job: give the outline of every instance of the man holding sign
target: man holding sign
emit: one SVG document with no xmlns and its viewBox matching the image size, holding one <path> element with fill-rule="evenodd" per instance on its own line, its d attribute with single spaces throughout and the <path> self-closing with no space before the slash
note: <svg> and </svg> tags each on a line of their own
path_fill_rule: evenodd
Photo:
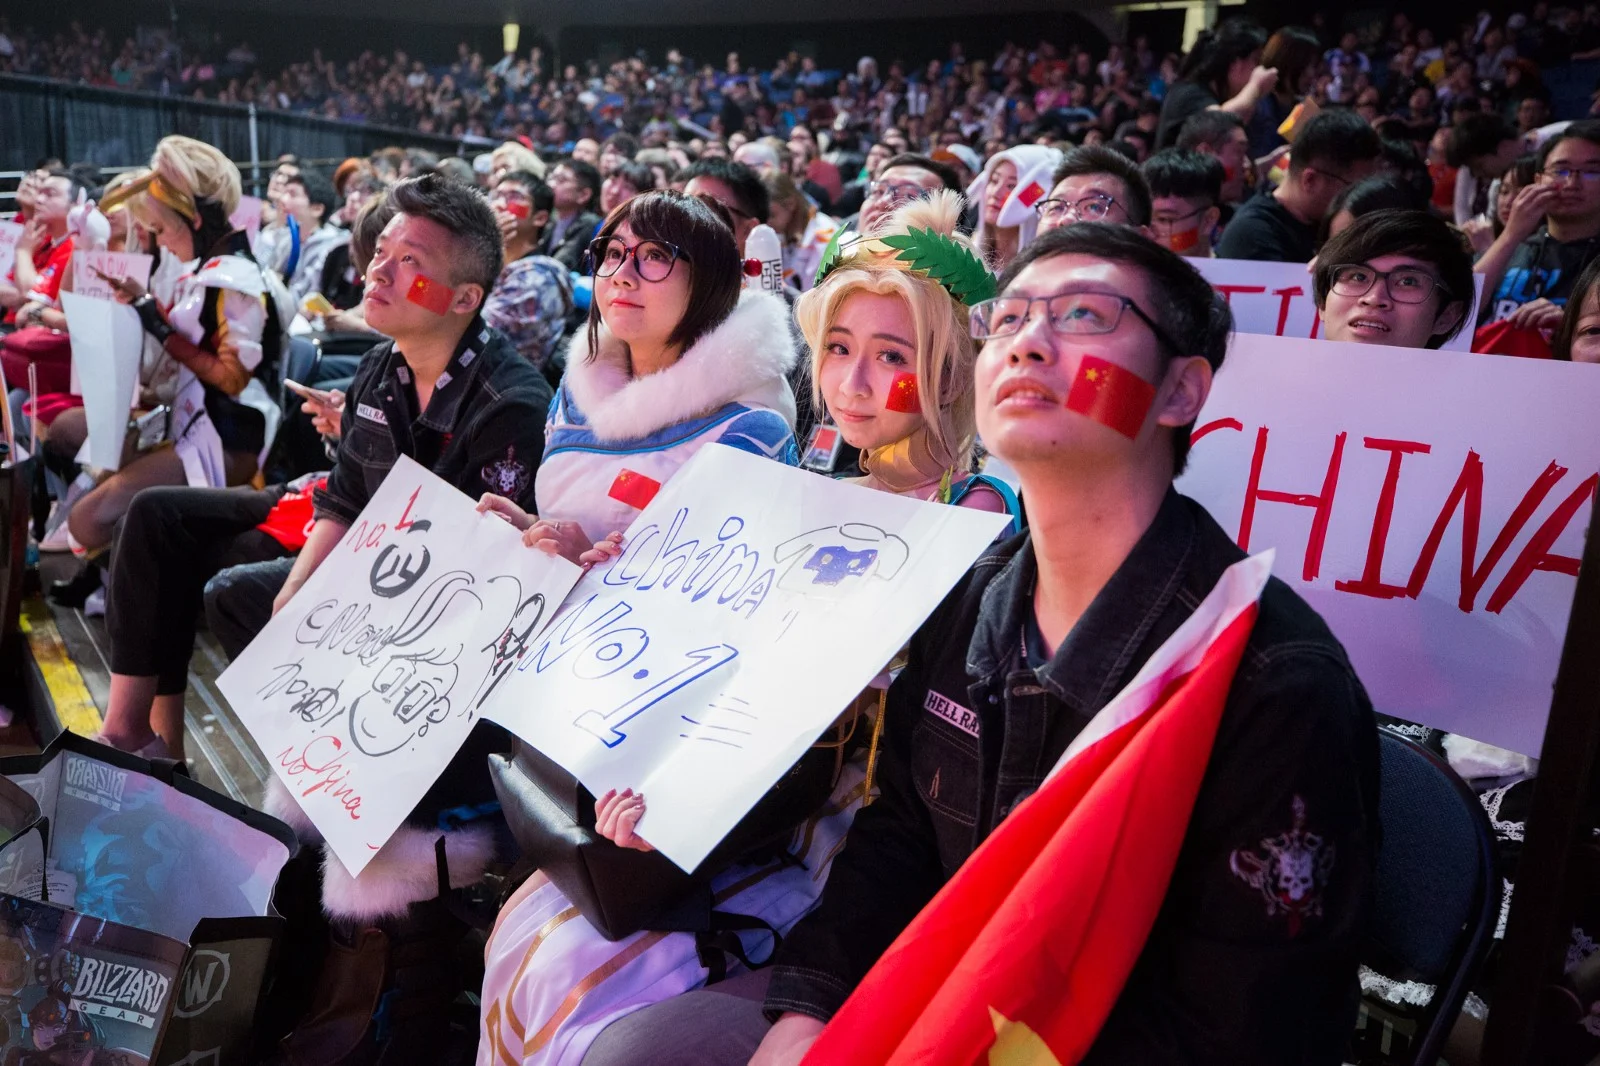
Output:
<svg viewBox="0 0 1600 1066">
<path fill-rule="evenodd" d="M 1336 1063 L 1354 1015 L 1357 965 L 1376 844 L 1377 756 L 1373 711 L 1340 646 L 1320 619 L 1281 582 L 1270 581 L 1211 738 L 1180 766 L 1196 784 L 1186 800 L 1176 788 L 1162 810 L 1164 834 L 1135 821 L 1118 828 L 1121 878 L 1087 879 L 1093 898 L 1035 899 L 1018 952 L 1050 956 L 1057 925 L 1103 898 L 1153 899 L 1143 921 L 1115 925 L 1103 954 L 1077 960 L 1077 970 L 1003 988 L 976 973 L 869 975 L 887 948 L 1004 819 L 1042 788 L 1053 764 L 1180 625 L 1243 554 L 1202 508 L 1171 489 L 1230 334 L 1230 318 L 1207 284 L 1179 257 L 1123 228 L 1085 223 L 1042 236 L 1001 277 L 1001 296 L 972 309 L 972 331 L 985 340 L 975 375 L 979 430 L 986 445 L 1020 474 L 1032 529 L 983 558 L 912 639 L 909 664 L 888 693 L 878 799 L 858 815 L 817 908 L 786 937 L 773 969 L 628 1016 L 601 1036 L 585 1063 L 743 1063 L 735 1048 L 761 1042 L 751 1064 L 795 1063 L 821 1037 L 816 1062 L 887 1061 L 860 1049 L 917 1006 L 896 989 L 949 978 L 972 987 L 948 1023 L 989 1026 L 993 1008 L 1026 999 L 1035 1013 L 1007 1018 L 1070 1020 L 1088 1063 Z M 1106 954 L 1129 966 L 1101 983 L 1103 1015 L 1059 1001 L 1070 980 L 1115 971 Z M 1147 766 L 1138 789 L 1169 789 L 1171 772 Z M 746 985 L 770 980 L 762 1011 Z M 845 1005 L 853 990 L 871 985 L 872 1002 Z M 920 1061 L 985 1061 L 954 1054 Z"/>
</svg>

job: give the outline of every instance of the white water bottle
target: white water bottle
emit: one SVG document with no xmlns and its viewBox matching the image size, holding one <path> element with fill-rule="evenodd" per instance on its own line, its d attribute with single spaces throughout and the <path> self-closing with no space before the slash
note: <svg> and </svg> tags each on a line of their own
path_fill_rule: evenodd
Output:
<svg viewBox="0 0 1600 1066">
<path fill-rule="evenodd" d="M 757 288 L 776 295 L 782 295 L 783 280 L 782 245 L 776 231 L 768 225 L 762 224 L 755 227 L 747 238 L 744 250 L 744 287 Z"/>
</svg>

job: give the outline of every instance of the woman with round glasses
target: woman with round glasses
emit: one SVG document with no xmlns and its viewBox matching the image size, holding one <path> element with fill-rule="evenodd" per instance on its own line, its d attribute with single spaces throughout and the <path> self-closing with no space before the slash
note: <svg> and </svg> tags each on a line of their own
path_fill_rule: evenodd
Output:
<svg viewBox="0 0 1600 1066">
<path fill-rule="evenodd" d="M 1323 322 L 1322 337 L 1330 340 L 1413 348 L 1438 348 L 1462 330 L 1473 300 L 1472 258 L 1459 232 L 1426 211 L 1382 210 L 1363 215 L 1321 247 L 1314 272 L 1314 293 Z"/>
</svg>

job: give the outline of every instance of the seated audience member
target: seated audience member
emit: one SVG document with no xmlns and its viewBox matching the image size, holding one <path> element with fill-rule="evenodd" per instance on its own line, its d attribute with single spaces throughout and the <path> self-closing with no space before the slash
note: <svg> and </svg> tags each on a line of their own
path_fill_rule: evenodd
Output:
<svg viewBox="0 0 1600 1066">
<path fill-rule="evenodd" d="M 287 220 L 292 220 L 290 239 L 285 249 L 286 258 L 267 264 L 280 272 L 297 306 L 321 284 L 324 266 L 331 250 L 348 242 L 349 232 L 329 222 L 339 208 L 339 200 L 330 181 L 315 170 L 305 170 L 284 180 L 279 205 Z"/>
<path fill-rule="evenodd" d="M 592 137 L 583 137 L 574 142 L 570 158 L 598 167 L 601 148 L 600 143 Z"/>
<path fill-rule="evenodd" d="M 171 136 L 159 141 L 147 175 L 119 190 L 141 223 L 152 232 L 164 255 L 188 265 L 176 282 L 171 305 L 164 307 L 131 278 L 116 281 L 119 298 L 131 303 L 145 331 L 178 366 L 166 447 L 141 453 L 75 503 L 67 517 L 74 550 L 96 557 L 109 547 L 115 526 L 138 491 L 154 485 L 228 486 L 246 483 L 256 474 L 270 424 L 275 424 L 281 412 L 256 375 L 262 366 L 277 370 L 293 310 L 286 295 L 251 257 L 246 236 L 228 221 L 241 196 L 239 171 L 217 148 L 185 137 Z M 58 601 L 79 606 L 100 584 L 99 566 L 92 563 L 79 578 L 54 588 Z"/>
<path fill-rule="evenodd" d="M 1563 320 L 1553 336 L 1552 347 L 1554 358 L 1586 363 L 1600 363 L 1600 259 L 1594 259 L 1584 270 L 1575 284 L 1564 309 Z"/>
<path fill-rule="evenodd" d="M 67 217 L 82 186 L 68 171 L 54 170 L 34 178 L 30 218 L 16 243 L 12 277 L 23 298 L 11 322 L 26 335 L 8 337 L 0 346 L 0 362 L 12 387 L 27 388 L 29 365 L 38 366 L 40 392 L 67 393 L 70 387 L 71 347 L 63 333 L 67 328 L 66 317 L 60 306 L 59 294 L 76 244 Z"/>
<path fill-rule="evenodd" d="M 546 177 L 547 168 L 543 160 L 531 149 L 516 141 L 507 141 L 498 146 L 491 154 L 491 168 L 489 178 L 491 189 L 507 173 L 514 170 L 527 171 L 542 180 Z"/>
<path fill-rule="evenodd" d="M 602 184 L 600 210 L 601 216 L 608 217 L 615 208 L 635 195 L 655 188 L 655 174 L 648 165 L 629 161 L 620 164 L 607 175 Z"/>
<path fill-rule="evenodd" d="M 1001 277 L 1001 297 L 972 309 L 973 333 L 986 339 L 976 368 L 977 427 L 987 448 L 1018 471 L 1031 530 L 992 550 L 972 568 L 911 641 L 908 664 L 888 692 L 878 798 L 858 814 L 818 904 L 785 939 L 772 966 L 634 1013 L 587 1066 L 797 1062 L 882 953 L 1011 810 L 1033 792 L 1087 721 L 1112 698 L 1242 554 L 1206 511 L 1171 487 L 1230 334 L 1230 314 L 1185 260 L 1124 227 L 1087 224 L 1041 235 Z M 1378 828 L 1376 727 L 1369 701 L 1336 638 L 1293 590 L 1273 579 L 1264 592 L 1242 667 L 1235 673 L 1162 910 L 1083 1064 L 1209 1063 L 1336 1066 L 1354 1019 Z M 1134 435 L 1062 403 L 1091 354 L 1150 384 L 1150 395 Z M 1267 899 L 1236 863 L 1285 834 L 1315 843 L 1302 890 L 1288 907 Z M 972 704 L 978 737 L 925 707 L 948 706 L 952 693 Z"/>
<path fill-rule="evenodd" d="M 1409 348 L 1437 348 L 1454 338 L 1466 324 L 1473 296 L 1472 258 L 1459 231 L 1423 210 L 1380 210 L 1363 214 L 1320 248 L 1314 275 L 1314 294 L 1323 322 L 1324 339 Z"/>
<path fill-rule="evenodd" d="M 1207 110 L 1195 114 L 1185 121 L 1175 146 L 1180 149 L 1194 151 L 1215 157 L 1223 166 L 1224 178 L 1221 202 L 1229 207 L 1229 214 L 1250 195 L 1251 164 L 1248 135 L 1243 122 L 1230 113 L 1217 110 Z"/>
<path fill-rule="evenodd" d="M 1067 151 L 1052 175 L 1053 184 L 1048 198 L 1038 201 L 1033 207 L 1040 217 L 1040 233 L 1083 222 L 1104 222 L 1129 226 L 1142 231 L 1150 224 L 1151 198 L 1148 186 L 1137 165 L 1126 156 L 1103 146 L 1082 146 Z"/>
<path fill-rule="evenodd" d="M 785 170 L 778 151 L 763 141 L 752 141 L 740 146 L 734 153 L 734 161 L 742 164 L 755 171 L 758 177 L 764 177 L 768 174 Z"/>
<path fill-rule="evenodd" d="M 31 220 L 37 191 L 40 182 L 48 171 L 33 169 L 24 172 L 19 182 L 15 195 L 16 213 L 12 220 L 25 226 Z M 18 287 L 15 276 L 15 260 L 0 283 L 0 309 L 4 310 L 6 323 L 13 323 L 15 312 L 25 300 L 28 290 Z"/>
<path fill-rule="evenodd" d="M 1263 191 L 1241 206 L 1227 226 L 1216 251 L 1223 258 L 1301 263 L 1307 262 L 1315 255 L 1316 230 L 1337 192 L 1376 171 L 1382 147 L 1375 130 L 1351 110 L 1330 109 L 1320 112 L 1300 128 L 1293 143 L 1288 173 L 1283 185 L 1269 192 Z"/>
<path fill-rule="evenodd" d="M 640 147 L 637 138 L 626 132 L 617 132 L 608 137 L 602 146 L 596 166 L 603 178 L 608 176 L 625 163 L 632 162 Z"/>
<path fill-rule="evenodd" d="M 974 237 L 985 259 L 994 271 L 1001 271 L 1036 234 L 1041 218 L 1032 208 L 1043 198 L 1052 182 L 1052 176 L 1063 155 L 1056 149 L 1038 145 L 1024 145 L 1001 152 L 990 158 L 980 174 L 967 189 L 967 199 L 978 206 L 977 224 Z"/>
<path fill-rule="evenodd" d="M 1220 110 L 1245 121 L 1252 116 L 1261 98 L 1276 86 L 1277 71 L 1260 66 L 1261 55 L 1268 38 L 1265 31 L 1253 23 L 1240 19 L 1226 21 L 1217 29 L 1203 31 L 1183 60 L 1178 80 L 1167 90 L 1160 115 L 1156 143 L 1157 149 L 1176 146 L 1180 128 L 1191 115 L 1211 109 Z"/>
<path fill-rule="evenodd" d="M 1476 270 L 1485 276 L 1485 306 L 1480 313 L 1479 322 L 1510 321 L 1515 327 L 1546 330 L 1559 326 L 1563 307 L 1578 277 L 1600 252 L 1600 120 L 1577 121 L 1547 142 L 1540 152 L 1538 183 L 1520 189 L 1511 205 L 1505 230 L 1478 261 Z"/>
<path fill-rule="evenodd" d="M 1451 129 L 1446 158 L 1449 165 L 1457 169 L 1454 200 L 1454 221 L 1459 225 L 1487 215 L 1491 183 L 1500 177 L 1516 160 L 1523 151 L 1523 141 L 1517 130 L 1497 114 L 1468 114 Z"/>
<path fill-rule="evenodd" d="M 554 198 L 550 188 L 528 171 L 510 171 L 495 184 L 489 199 L 503 238 L 503 268 L 483 304 L 483 319 L 505 336 L 534 368 L 544 371 L 556 354 L 573 302 L 570 272 L 557 260 L 534 253 L 543 230 L 549 221 Z"/>
<path fill-rule="evenodd" d="M 907 152 L 889 157 L 868 187 L 860 212 L 852 229 L 856 233 L 872 236 L 900 206 L 941 188 L 962 193 L 959 179 L 954 170 L 925 156 Z"/>
<path fill-rule="evenodd" d="M 232 582 L 238 568 L 220 573 L 207 589 L 206 609 L 215 631 L 232 633 L 235 646 L 287 605 L 348 531 L 399 455 L 407 455 L 472 497 L 509 488 L 518 501 L 531 506 L 533 477 L 544 451 L 544 418 L 552 395 L 549 385 L 479 313 L 484 297 L 501 270 L 501 237 L 493 213 L 477 191 L 431 174 L 397 184 L 390 196 L 398 213 L 383 232 L 367 274 L 366 314 L 369 325 L 391 338 L 365 355 L 342 409 L 340 450 L 325 487 L 313 494 L 315 522 L 297 558 L 258 565 L 250 582 Z M 480 722 L 421 804 L 355 879 L 329 853 L 322 862 L 322 897 L 337 965 L 325 967 L 306 1017 L 282 1040 L 281 1053 L 290 1062 L 439 1061 L 448 1031 L 447 1007 L 460 990 L 453 958 L 462 928 L 438 899 L 435 842 L 441 838 L 453 887 L 477 882 L 494 853 L 493 832 L 481 822 L 440 830 L 442 811 L 491 803 L 495 796 L 484 769 L 487 754 L 510 746 L 499 728 Z M 305 833 L 310 826 L 289 792 L 274 784 L 263 805 Z"/>
<path fill-rule="evenodd" d="M 1179 149 L 1167 149 L 1151 157 L 1140 167 L 1151 193 L 1151 234 L 1157 242 L 1186 257 L 1208 258 L 1214 255 L 1213 241 L 1220 221 L 1221 189 L 1224 177 L 1223 165 L 1213 156 Z"/>
<path fill-rule="evenodd" d="M 687 168 L 684 192 L 688 195 L 714 200 L 724 208 L 731 217 L 734 240 L 742 258 L 746 240 L 755 226 L 769 222 L 770 200 L 765 186 L 755 171 L 742 163 L 721 159 L 702 159 Z"/>
<path fill-rule="evenodd" d="M 776 171 L 763 180 L 769 195 L 769 223 L 778 234 L 783 248 L 784 278 L 786 283 L 799 292 L 811 289 L 823 253 L 838 225 L 837 221 L 811 203 L 789 175 Z"/>
<path fill-rule="evenodd" d="M 314 288 L 338 311 L 351 313 L 358 319 L 363 292 L 363 281 L 349 240 L 329 249 L 319 282 Z M 388 187 L 368 171 L 355 173 L 345 184 L 345 199 L 340 214 L 348 217 L 343 227 L 353 235 L 356 222 L 367 202 L 386 193 Z M 334 330 L 352 328 L 347 325 L 339 325 L 334 316 L 325 315 L 324 328 Z M 365 258 L 370 259 L 370 250 Z"/>
<path fill-rule="evenodd" d="M 548 184 L 553 194 L 554 210 L 550 223 L 546 226 L 536 253 L 558 260 L 572 273 L 580 273 L 584 270 L 583 255 L 602 218 L 596 212 L 600 204 L 601 182 L 599 170 L 575 156 L 558 162 L 549 172 Z"/>
<path fill-rule="evenodd" d="M 1428 201 L 1418 196 L 1416 190 L 1392 174 L 1377 174 L 1343 188 L 1330 204 L 1319 231 L 1318 247 L 1350 226 L 1356 219 L 1374 211 L 1385 210 L 1427 210 Z"/>
</svg>

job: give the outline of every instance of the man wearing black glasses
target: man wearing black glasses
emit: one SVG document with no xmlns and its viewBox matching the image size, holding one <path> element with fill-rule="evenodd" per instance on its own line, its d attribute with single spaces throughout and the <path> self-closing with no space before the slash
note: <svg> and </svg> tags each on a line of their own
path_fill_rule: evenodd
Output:
<svg viewBox="0 0 1600 1066">
<path fill-rule="evenodd" d="M 1519 191 L 1503 233 L 1477 263 L 1475 270 L 1485 276 L 1485 306 L 1479 322 L 1510 321 L 1514 326 L 1532 329 L 1551 329 L 1560 323 L 1565 303 L 1579 274 L 1600 251 L 1600 121 L 1575 122 L 1543 146 L 1538 180 Z"/>
<path fill-rule="evenodd" d="M 1148 185 L 1134 162 L 1120 153 L 1101 146 L 1081 146 L 1068 151 L 1052 175 L 1053 185 L 1049 196 L 1033 205 L 1040 218 L 1039 233 L 1082 222 L 1105 222 L 1133 227 L 1142 231 L 1149 225 L 1151 214 L 1151 198 Z"/>
<path fill-rule="evenodd" d="M 1032 794 L 1077 735 L 1191 614 L 1241 552 L 1205 510 L 1172 488 L 1231 331 L 1231 315 L 1187 262 L 1124 226 L 1086 223 L 1036 237 L 1001 276 L 999 297 L 971 308 L 972 333 L 984 341 L 975 372 L 978 429 L 987 447 L 1018 471 L 1031 529 L 988 551 L 912 638 L 907 666 L 888 691 L 876 799 L 858 813 L 818 905 L 785 939 L 773 966 L 649 1008 L 616 1024 L 585 1058 L 585 1066 L 796 1063 L 890 944 L 1005 818 Z M 1341 647 L 1318 616 L 1283 583 L 1273 580 L 1264 593 L 1153 928 L 1123 932 L 1137 963 L 1082 1062 L 1087 1066 L 1227 1063 L 1231 1066 L 1336 1066 L 1355 1018 L 1358 967 L 1377 840 L 1377 727 L 1367 698 Z M 634 1055 L 613 1053 L 631 1032 Z"/>
<path fill-rule="evenodd" d="M 867 235 L 874 233 L 901 206 L 941 188 L 962 192 L 961 183 L 953 168 L 921 155 L 902 153 L 891 158 L 868 187 L 861 211 L 854 225 L 848 227 L 855 232 Z"/>
<path fill-rule="evenodd" d="M 1382 144 L 1373 128 L 1351 109 L 1333 108 L 1321 112 L 1301 127 L 1292 145 L 1289 172 L 1283 184 L 1274 190 L 1261 192 L 1241 206 L 1227 225 L 1217 249 L 1218 256 L 1234 259 L 1302 263 L 1314 258 L 1317 228 L 1338 191 L 1372 174 L 1378 166 Z"/>
<path fill-rule="evenodd" d="M 755 227 L 766 222 L 769 215 L 770 197 L 758 173 L 744 164 L 723 159 L 702 159 L 687 169 L 687 181 L 684 190 L 687 194 L 715 201 L 726 209 L 732 221 L 735 243 L 742 256 L 748 236 Z"/>
</svg>

